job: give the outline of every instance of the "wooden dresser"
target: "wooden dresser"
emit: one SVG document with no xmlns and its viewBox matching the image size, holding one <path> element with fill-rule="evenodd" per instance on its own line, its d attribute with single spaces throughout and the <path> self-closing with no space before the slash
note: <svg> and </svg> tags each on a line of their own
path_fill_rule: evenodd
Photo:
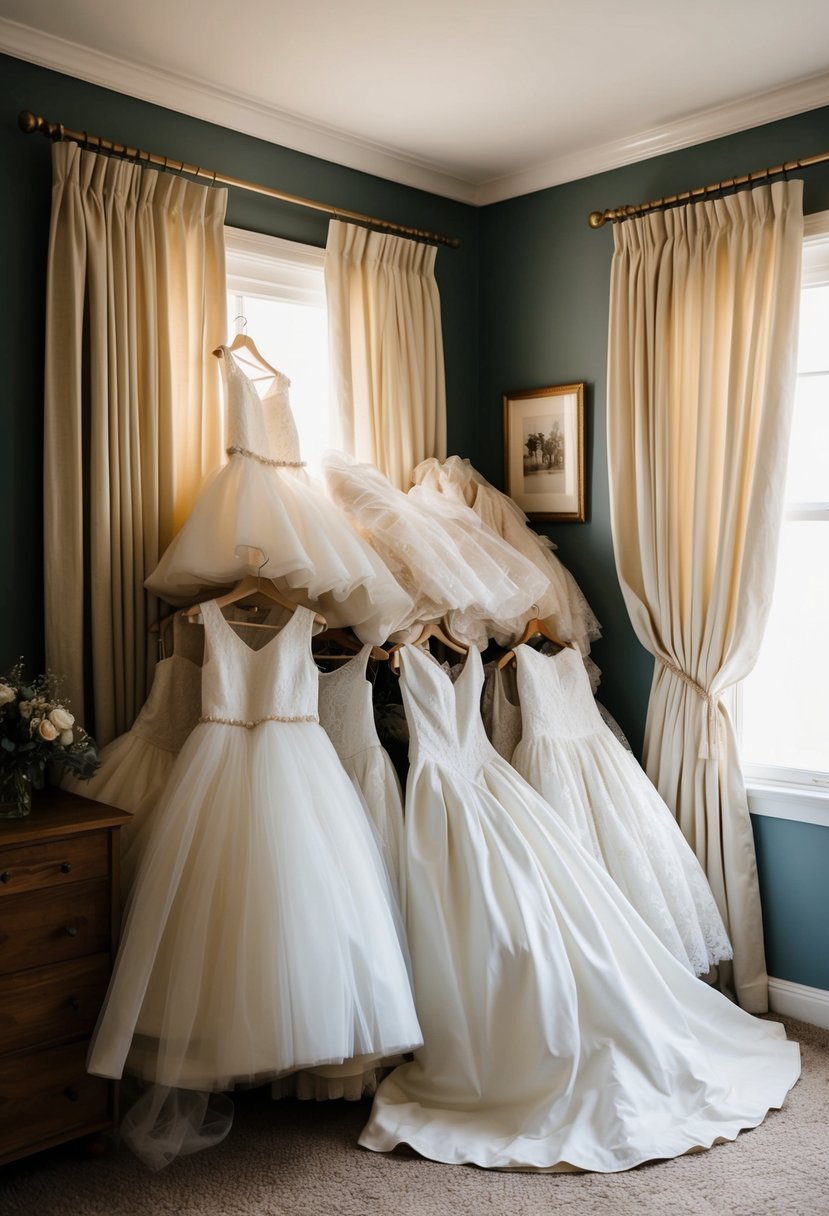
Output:
<svg viewBox="0 0 829 1216">
<path fill-rule="evenodd" d="M 119 827 L 130 820 L 129 814 L 56 788 L 35 792 L 31 815 L 21 820 L 0 819 L 0 1164 L 110 1126 L 114 1117 L 114 1083 L 87 1074 L 85 1064 L 89 1041 L 109 980 L 117 938 L 119 914 Z"/>
</svg>

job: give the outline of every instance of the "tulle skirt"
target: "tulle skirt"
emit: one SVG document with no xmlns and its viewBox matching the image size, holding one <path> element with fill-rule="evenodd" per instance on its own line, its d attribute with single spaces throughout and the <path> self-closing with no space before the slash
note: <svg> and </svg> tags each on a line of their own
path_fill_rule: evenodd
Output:
<svg viewBox="0 0 829 1216">
<path fill-rule="evenodd" d="M 709 1145 L 761 1123 L 770 1107 L 779 1107 L 799 1074 L 799 1050 L 778 1024 L 754 1019 L 700 981 L 669 953 L 554 813 L 500 757 L 474 780 L 424 759 L 412 768 L 407 789 L 407 922 L 424 1047 L 380 1084 L 360 1144 L 384 1152 L 403 1142 L 431 1160 L 506 1169 L 615 1171 Z"/>
<path fill-rule="evenodd" d="M 391 886 L 364 811 L 322 728 L 312 723 L 265 722 L 250 732 L 216 724 L 199 724 L 185 744 L 161 802 L 134 881 L 114 973 L 90 1050 L 89 1071 L 118 1078 L 123 1069 L 166 1086 L 206 1090 L 259 1081 L 314 1064 L 338 1064 L 360 1055 L 386 1056 L 408 1050 L 421 1039 L 411 992 L 403 935 Z"/>
<path fill-rule="evenodd" d="M 237 453 L 206 479 L 189 517 L 144 585 L 153 593 L 172 603 L 189 603 L 204 596 L 207 590 L 230 586 L 246 575 L 258 574 L 273 581 L 296 601 L 321 610 L 331 626 L 364 626 L 365 641 L 382 642 L 409 613 L 411 601 L 380 559 L 301 468 L 275 468 Z"/>
</svg>

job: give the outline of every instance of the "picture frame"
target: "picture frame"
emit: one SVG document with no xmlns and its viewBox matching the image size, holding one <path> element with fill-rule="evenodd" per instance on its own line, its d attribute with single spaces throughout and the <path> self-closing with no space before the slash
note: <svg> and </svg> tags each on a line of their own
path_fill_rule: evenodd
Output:
<svg viewBox="0 0 829 1216">
<path fill-rule="evenodd" d="M 584 399 L 584 382 L 505 393 L 503 397 L 505 476 L 506 493 L 518 504 L 531 521 L 585 521 Z"/>
</svg>

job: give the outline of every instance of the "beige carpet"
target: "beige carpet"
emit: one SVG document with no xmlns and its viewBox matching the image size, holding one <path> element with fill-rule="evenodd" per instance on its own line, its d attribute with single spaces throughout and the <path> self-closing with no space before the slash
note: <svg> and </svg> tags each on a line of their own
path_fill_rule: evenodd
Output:
<svg viewBox="0 0 829 1216">
<path fill-rule="evenodd" d="M 772 1112 L 762 1126 L 710 1151 L 613 1175 L 540 1175 L 493 1173 L 474 1168 L 437 1165 L 409 1154 L 377 1155 L 355 1146 L 368 1109 L 364 1104 L 272 1102 L 263 1089 L 238 1096 L 235 1126 L 224 1144 L 152 1175 L 124 1149 L 103 1158 L 82 1158 L 76 1146 L 68 1146 L 0 1169 L 0 1213 L 4 1216 L 156 1216 L 481 1216 L 810 1216 L 829 1216 L 829 1032 L 784 1019 L 789 1036 L 802 1043 L 803 1075 L 780 1112 Z"/>
</svg>

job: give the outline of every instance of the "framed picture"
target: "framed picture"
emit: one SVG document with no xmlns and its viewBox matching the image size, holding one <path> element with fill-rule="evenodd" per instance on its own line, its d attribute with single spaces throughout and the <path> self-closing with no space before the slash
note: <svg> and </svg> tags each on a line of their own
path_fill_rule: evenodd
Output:
<svg viewBox="0 0 829 1216">
<path fill-rule="evenodd" d="M 506 492 L 533 521 L 585 521 L 584 450 L 584 382 L 573 384 L 508 393 L 503 396 Z"/>
</svg>

